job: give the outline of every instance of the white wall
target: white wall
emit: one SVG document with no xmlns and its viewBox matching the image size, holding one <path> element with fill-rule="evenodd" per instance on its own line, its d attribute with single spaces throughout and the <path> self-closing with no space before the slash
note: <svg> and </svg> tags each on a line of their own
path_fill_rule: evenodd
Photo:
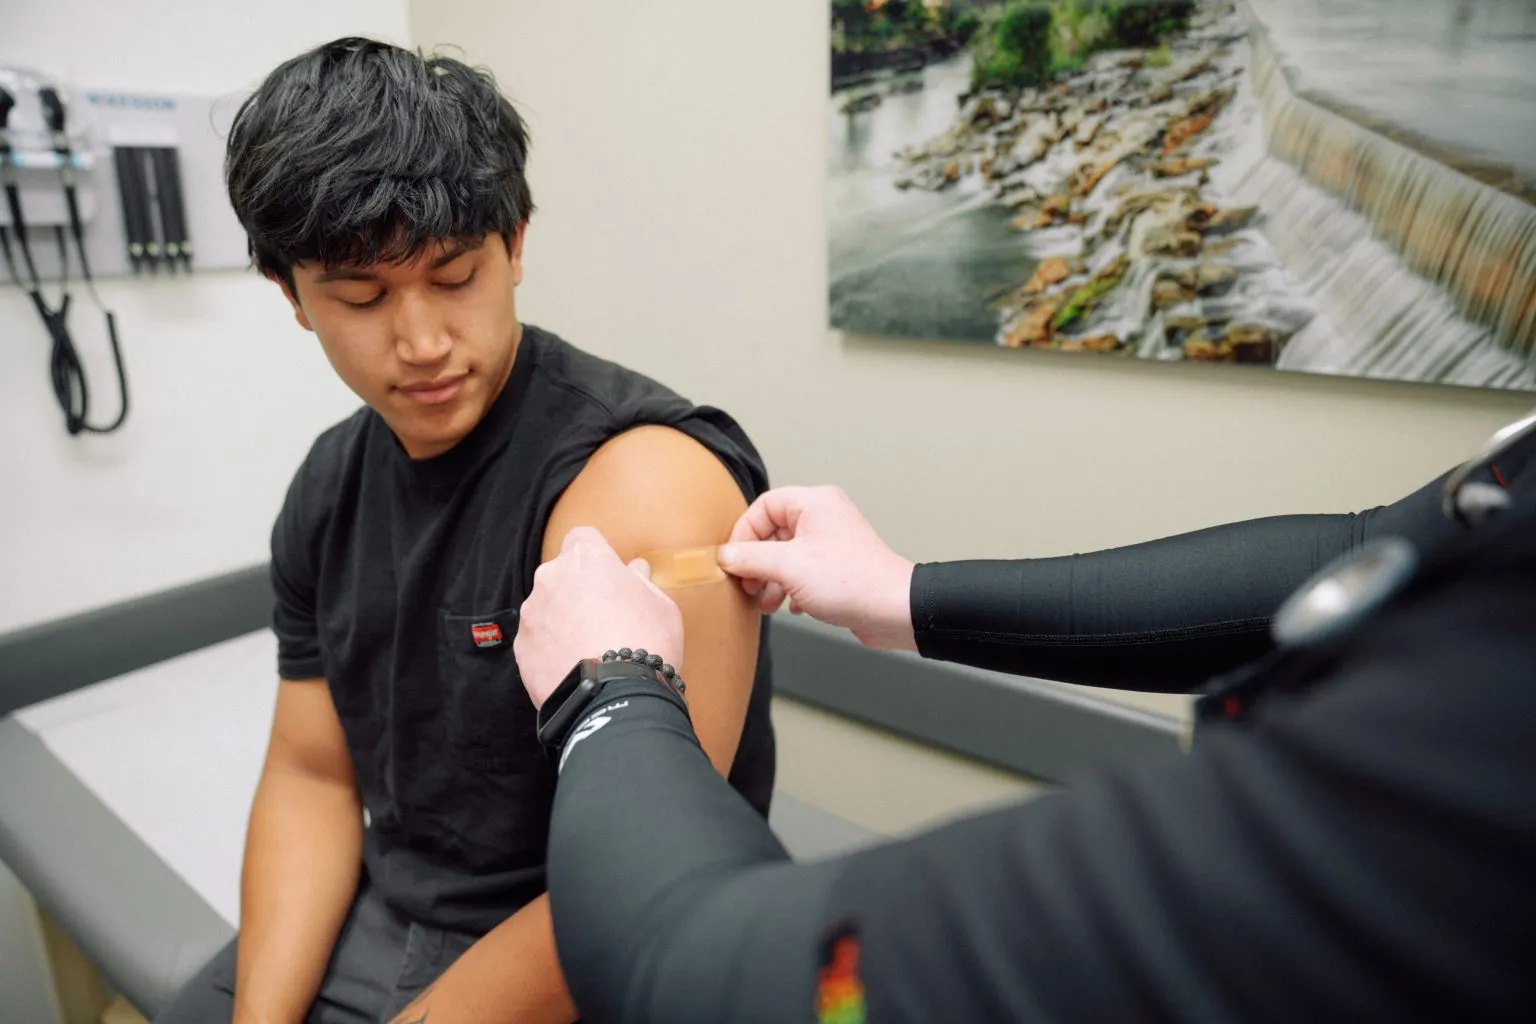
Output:
<svg viewBox="0 0 1536 1024">
<path fill-rule="evenodd" d="M 256 4 L 227 0 L 144 0 L 122 4 L 109 0 L 5 0 L 5 32 L 0 37 L 0 62 L 63 75 L 78 84 L 99 88 L 217 93 L 251 88 L 277 64 L 311 46 L 344 35 L 363 35 L 403 44 L 410 42 L 405 0 L 269 0 Z"/>
<path fill-rule="evenodd" d="M 21 293 L 0 286 L 0 332 L 7 369 L 0 377 L 0 436 L 4 436 L 6 495 L 0 508 L 0 632 L 264 561 L 271 523 L 293 470 L 316 433 L 357 406 L 356 400 L 334 377 L 313 339 L 295 325 L 276 289 L 251 273 L 204 273 L 191 280 L 103 283 L 102 296 L 115 311 L 129 369 L 133 410 L 123 431 L 106 437 L 68 438 L 47 377 L 48 337 Z M 275 0 L 256 7 L 227 0 L 168 0 L 130 5 L 99 0 L 7 0 L 0 40 L 0 62 L 58 74 L 81 86 L 223 94 L 251 89 L 276 64 L 319 42 L 345 34 L 373 35 L 397 42 L 409 39 L 405 0 Z M 95 421 L 115 413 L 115 386 L 100 316 L 78 295 L 70 318 L 89 369 Z"/>
<path fill-rule="evenodd" d="M 581 345 L 654 373 L 691 396 L 736 413 L 763 449 L 777 483 L 834 481 L 846 487 L 895 546 L 919 559 L 1066 553 L 1128 542 L 1239 518 L 1280 512 L 1347 510 L 1393 499 L 1467 455 L 1494 429 L 1532 405 L 1533 397 L 1295 376 L 1228 366 L 1153 365 L 1052 353 L 847 338 L 826 329 L 825 122 L 829 72 L 825 1 L 721 3 L 716 0 L 636 0 L 594 8 L 561 0 L 411 0 L 413 38 L 420 47 L 453 43 L 493 69 L 531 123 L 535 217 L 528 242 L 523 314 Z"/>
<path fill-rule="evenodd" d="M 134 408 L 125 430 L 105 438 L 68 438 L 47 377 L 47 337 L 22 294 L 0 285 L 0 423 L 4 492 L 0 500 L 0 632 L 261 562 L 267 556 L 267 536 L 288 479 L 315 434 L 357 405 L 335 378 L 313 340 L 293 323 L 276 289 L 250 274 L 223 273 L 149 284 L 107 281 L 100 290 L 117 317 L 128 360 Z M 0 18 L 0 62 L 58 74 L 82 86 L 220 94 L 251 88 L 277 63 L 316 43 L 344 34 L 368 34 L 399 42 L 409 39 L 405 0 L 271 0 L 256 6 L 231 0 L 161 0 L 135 4 L 106 0 L 5 0 Z M 0 872 L 0 1020 L 45 1022 L 53 1016 L 29 902 L 6 870 Z M 89 368 L 97 417 L 115 412 L 110 363 L 99 318 L 78 294 L 71 319 Z"/>
</svg>

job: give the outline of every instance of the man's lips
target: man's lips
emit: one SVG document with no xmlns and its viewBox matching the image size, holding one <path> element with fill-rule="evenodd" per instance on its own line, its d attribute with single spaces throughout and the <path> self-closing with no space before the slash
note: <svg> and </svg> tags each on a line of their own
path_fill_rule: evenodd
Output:
<svg viewBox="0 0 1536 1024">
<path fill-rule="evenodd" d="M 400 386 L 396 389 L 409 399 L 423 405 L 434 405 L 449 402 L 459 394 L 468 373 L 452 376 L 447 376 Z"/>
</svg>

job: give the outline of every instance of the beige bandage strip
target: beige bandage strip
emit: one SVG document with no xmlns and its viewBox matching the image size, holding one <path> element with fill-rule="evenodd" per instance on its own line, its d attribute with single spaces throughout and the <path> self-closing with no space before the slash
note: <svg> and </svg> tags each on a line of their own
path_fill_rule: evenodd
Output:
<svg viewBox="0 0 1536 1024">
<path fill-rule="evenodd" d="M 652 583 L 663 590 L 684 588 L 720 582 L 728 578 L 718 564 L 718 546 L 662 550 L 645 553 L 639 556 L 650 565 Z"/>
</svg>

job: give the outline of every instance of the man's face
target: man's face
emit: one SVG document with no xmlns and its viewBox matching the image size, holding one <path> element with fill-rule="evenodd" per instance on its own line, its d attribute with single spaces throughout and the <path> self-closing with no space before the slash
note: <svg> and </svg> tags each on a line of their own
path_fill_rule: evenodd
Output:
<svg viewBox="0 0 1536 1024">
<path fill-rule="evenodd" d="M 306 262 L 294 266 L 294 294 L 283 285 L 300 324 L 315 333 L 339 377 L 386 421 L 411 458 L 428 458 L 445 452 L 466 436 L 483 417 L 508 378 L 521 332 L 515 313 L 514 287 L 522 282 L 522 233 L 521 229 L 508 246 L 498 233 L 475 239 L 447 239 L 433 245 L 407 263 L 334 268 Z"/>
</svg>

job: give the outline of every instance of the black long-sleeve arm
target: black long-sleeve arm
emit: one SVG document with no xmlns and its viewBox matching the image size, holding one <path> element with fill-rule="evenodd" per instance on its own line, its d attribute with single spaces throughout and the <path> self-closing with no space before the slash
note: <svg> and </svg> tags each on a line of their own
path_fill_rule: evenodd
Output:
<svg viewBox="0 0 1536 1024">
<path fill-rule="evenodd" d="M 1436 584 L 1361 631 L 1306 697 L 1278 696 L 1245 727 L 1215 725 L 1191 753 L 843 859 L 795 866 L 764 823 L 709 766 L 682 711 L 657 684 L 609 696 L 573 742 L 557 785 L 548 866 L 556 938 L 566 977 L 585 1022 L 895 1024 L 941 1021 L 1521 1020 L 1536 998 L 1536 805 L 1536 685 L 1536 532 L 1496 545 L 1465 572 Z M 846 924 L 858 943 L 830 956 L 823 943 Z M 817 996 L 845 1001 L 819 1010 Z"/>
<path fill-rule="evenodd" d="M 1457 530 L 1441 511 L 1442 477 L 1395 503 L 1356 514 L 1279 516 L 1231 524 L 1091 554 L 1008 561 L 967 561 L 918 565 L 912 581 L 911 604 L 918 649 L 925 657 L 1071 683 L 1147 691 L 1188 692 L 1270 650 L 1269 622 L 1287 595 L 1322 567 L 1377 535 L 1401 535 L 1424 551 L 1437 547 Z M 1506 459 L 1502 478 L 1509 481 L 1532 470 L 1535 458 Z"/>
</svg>

